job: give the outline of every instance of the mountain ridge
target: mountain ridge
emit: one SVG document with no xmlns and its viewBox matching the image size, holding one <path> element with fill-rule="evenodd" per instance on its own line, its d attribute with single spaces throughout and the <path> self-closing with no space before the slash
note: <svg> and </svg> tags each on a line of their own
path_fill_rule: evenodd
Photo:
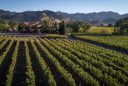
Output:
<svg viewBox="0 0 128 86">
<path fill-rule="evenodd" d="M 29 11 L 19 12 L 15 12 L 7 11 L 0 9 L 0 19 L 5 20 L 13 20 L 21 22 L 28 21 L 41 21 L 39 20 L 43 17 L 42 14 L 44 13 L 48 15 L 49 17 L 57 19 L 61 19 L 68 18 L 72 20 L 79 21 L 87 21 L 91 23 L 95 23 L 96 21 L 96 23 L 100 22 L 108 24 L 111 24 L 109 23 L 113 24 L 120 19 L 128 17 L 128 13 L 124 14 L 120 14 L 116 12 L 110 11 L 95 12 L 87 13 L 69 13 L 58 11 L 56 12 L 48 10 L 38 11 Z"/>
</svg>

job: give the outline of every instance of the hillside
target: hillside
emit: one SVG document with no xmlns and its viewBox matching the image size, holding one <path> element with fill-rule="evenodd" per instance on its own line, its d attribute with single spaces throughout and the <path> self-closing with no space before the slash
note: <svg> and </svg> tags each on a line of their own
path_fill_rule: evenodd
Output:
<svg viewBox="0 0 128 86">
<path fill-rule="evenodd" d="M 12 12 L 8 11 L 0 10 L 0 19 L 7 20 L 14 20 L 23 22 L 24 21 L 38 21 L 42 18 L 42 14 L 44 13 L 48 15 L 48 16 L 52 18 L 61 19 L 68 18 L 72 20 L 84 21 L 88 21 L 92 23 L 99 22 L 110 24 L 108 23 L 114 23 L 121 18 L 123 18 L 128 17 L 128 14 L 125 14 L 121 15 L 118 13 L 110 11 L 106 12 L 101 12 L 85 13 L 87 14 L 83 13 L 77 13 L 71 14 L 63 12 L 58 11 L 58 12 L 51 11 L 47 10 L 41 11 L 33 11 L 17 12 Z"/>
</svg>

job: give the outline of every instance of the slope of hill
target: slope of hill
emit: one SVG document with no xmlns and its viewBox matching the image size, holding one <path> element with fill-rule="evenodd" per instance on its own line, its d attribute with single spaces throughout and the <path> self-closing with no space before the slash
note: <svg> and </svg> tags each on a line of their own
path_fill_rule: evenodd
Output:
<svg viewBox="0 0 128 86">
<path fill-rule="evenodd" d="M 121 15 L 115 12 L 110 11 L 106 12 L 99 12 L 95 13 L 97 12 L 90 13 L 84 14 L 86 13 L 77 13 L 71 14 L 58 11 L 58 12 L 51 11 L 47 10 L 41 11 L 32 11 L 18 12 L 20 13 L 16 12 L 12 12 L 8 11 L 0 10 L 0 19 L 7 20 L 14 20 L 23 22 L 24 21 L 39 21 L 43 16 L 42 14 L 44 13 L 48 15 L 48 16 L 52 18 L 61 19 L 68 18 L 72 20 L 84 21 L 88 21 L 92 23 L 93 22 L 100 22 L 109 24 L 110 23 L 114 23 L 121 18 L 123 18 L 128 17 L 128 14 L 125 14 Z"/>
</svg>

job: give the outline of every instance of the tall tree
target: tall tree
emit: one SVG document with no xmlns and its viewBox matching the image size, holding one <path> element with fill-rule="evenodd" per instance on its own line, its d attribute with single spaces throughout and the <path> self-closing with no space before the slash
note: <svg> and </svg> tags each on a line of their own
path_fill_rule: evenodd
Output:
<svg viewBox="0 0 128 86">
<path fill-rule="evenodd" d="M 62 21 L 59 25 L 59 34 L 61 35 L 65 35 L 66 33 L 66 26 L 64 21 Z"/>
<path fill-rule="evenodd" d="M 125 19 L 122 19 L 116 22 L 115 27 L 116 28 L 115 31 L 116 33 L 123 34 L 128 34 L 128 18 L 123 18 Z"/>
<path fill-rule="evenodd" d="M 0 32 L 5 32 L 9 31 L 9 27 L 8 22 L 4 20 L 0 20 Z"/>
<path fill-rule="evenodd" d="M 23 23 L 19 23 L 18 28 L 18 32 L 21 32 L 19 33 L 23 32 L 23 29 L 25 29 L 25 25 L 24 27 Z"/>
<path fill-rule="evenodd" d="M 51 24 L 50 26 L 51 20 L 46 14 L 43 14 L 43 18 L 41 20 L 41 24 L 42 24 L 40 28 L 41 28 L 43 32 L 48 32 L 49 34 L 51 26 Z"/>
<path fill-rule="evenodd" d="M 79 31 L 80 25 L 81 27 L 82 22 L 78 21 L 70 21 L 72 22 L 68 22 L 68 24 L 66 26 L 71 29 L 72 29 L 72 32 L 78 33 Z"/>
<path fill-rule="evenodd" d="M 0 32 L 3 32 L 1 33 L 9 31 L 8 26 L 7 24 L 0 24 Z"/>
<path fill-rule="evenodd" d="M 58 34 L 58 32 L 59 26 L 58 28 L 59 24 L 57 22 L 53 22 L 52 25 L 51 29 L 51 33 Z"/>
<path fill-rule="evenodd" d="M 89 28 L 90 30 L 91 25 L 89 23 L 85 22 L 80 26 L 79 32 L 85 33 L 88 32 Z"/>
<path fill-rule="evenodd" d="M 19 27 L 18 26 L 18 22 L 11 20 L 13 21 L 10 21 L 8 22 L 9 26 L 11 29 Z"/>
</svg>

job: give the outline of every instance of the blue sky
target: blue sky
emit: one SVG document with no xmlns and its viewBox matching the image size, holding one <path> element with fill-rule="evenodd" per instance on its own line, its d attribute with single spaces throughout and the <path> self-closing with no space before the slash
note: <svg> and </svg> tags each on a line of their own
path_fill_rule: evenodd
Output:
<svg viewBox="0 0 128 86">
<path fill-rule="evenodd" d="M 128 0 L 0 0 L 0 9 L 4 9 L 5 10 L 21 12 L 24 11 L 33 11 L 33 10 L 35 11 L 40 10 L 40 11 L 44 10 L 61 11 L 70 13 L 74 13 L 78 12 L 83 13 L 95 12 L 106 11 L 113 11 L 117 12 L 121 14 L 128 13 Z"/>
</svg>

